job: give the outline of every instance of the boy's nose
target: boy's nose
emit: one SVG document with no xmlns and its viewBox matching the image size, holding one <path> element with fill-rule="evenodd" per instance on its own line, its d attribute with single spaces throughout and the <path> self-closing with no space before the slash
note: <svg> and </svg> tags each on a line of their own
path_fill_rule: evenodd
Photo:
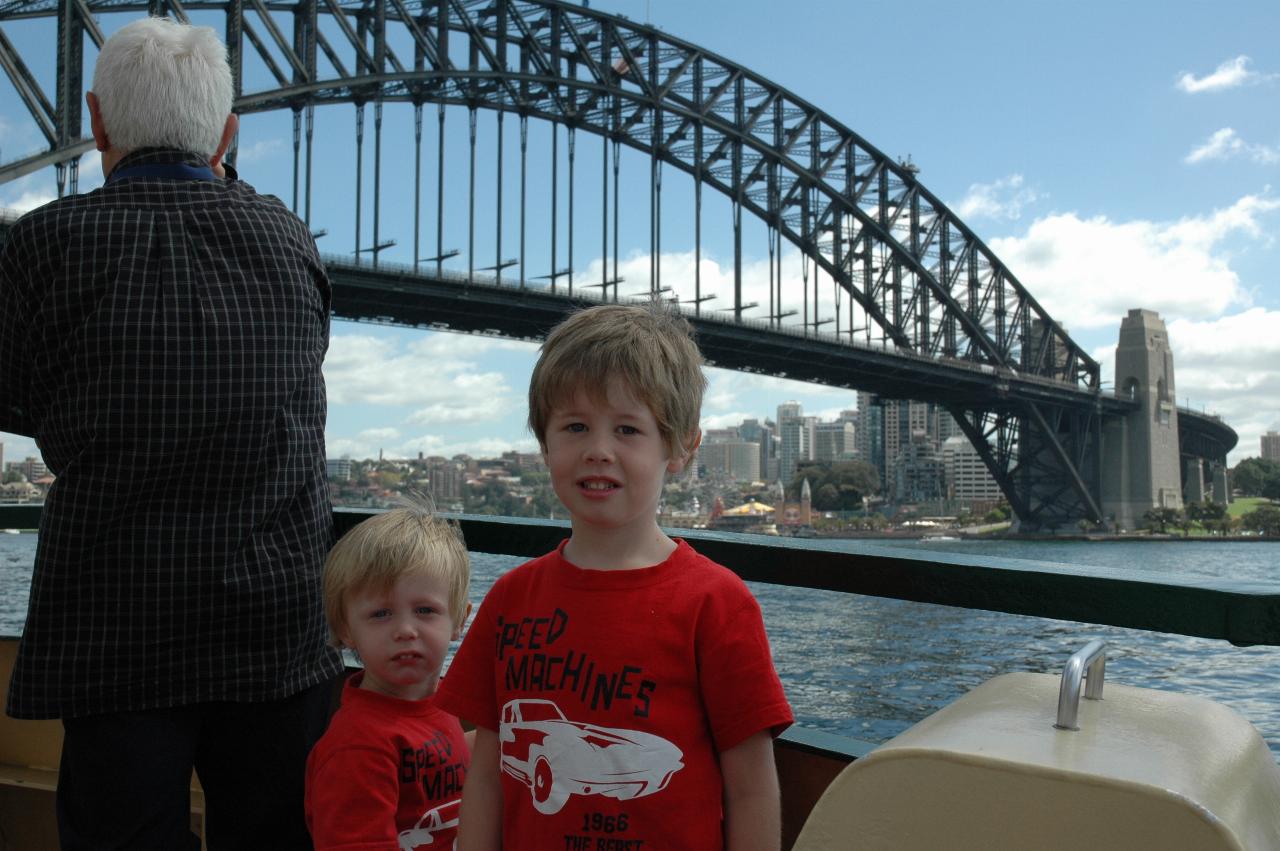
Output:
<svg viewBox="0 0 1280 851">
<path fill-rule="evenodd" d="M 410 619 L 401 619 L 396 622 L 394 634 L 397 638 L 406 639 L 411 639 L 416 637 L 417 632 L 416 627 Z"/>
</svg>

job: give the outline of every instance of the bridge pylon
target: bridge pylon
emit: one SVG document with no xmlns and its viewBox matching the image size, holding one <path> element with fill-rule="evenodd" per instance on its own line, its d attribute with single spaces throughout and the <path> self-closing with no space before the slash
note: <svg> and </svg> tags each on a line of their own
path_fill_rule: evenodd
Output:
<svg viewBox="0 0 1280 851">
<path fill-rule="evenodd" d="M 1133 308 L 1122 321 L 1116 353 L 1115 386 L 1117 394 L 1138 403 L 1128 415 L 1108 417 L 1103 424 L 1102 503 L 1106 521 L 1116 530 L 1132 530 L 1142 525 L 1144 513 L 1155 508 L 1182 509 L 1182 478 L 1172 353 L 1165 324 L 1156 312 Z"/>
</svg>

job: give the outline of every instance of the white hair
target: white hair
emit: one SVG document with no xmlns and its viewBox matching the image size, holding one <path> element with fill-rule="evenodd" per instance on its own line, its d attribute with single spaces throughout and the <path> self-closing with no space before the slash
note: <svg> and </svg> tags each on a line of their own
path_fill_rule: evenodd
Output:
<svg viewBox="0 0 1280 851">
<path fill-rule="evenodd" d="M 105 129 L 112 146 L 123 154 L 146 147 L 176 148 L 210 158 L 217 150 L 233 102 L 233 85 L 225 46 L 212 28 L 180 24 L 166 18 L 150 17 L 127 24 L 104 43 L 96 63 L 92 90 L 98 100 Z"/>
</svg>

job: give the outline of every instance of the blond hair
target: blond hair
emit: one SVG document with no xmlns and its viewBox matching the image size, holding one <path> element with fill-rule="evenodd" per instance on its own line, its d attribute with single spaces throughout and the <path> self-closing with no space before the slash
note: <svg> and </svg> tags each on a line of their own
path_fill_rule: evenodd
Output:
<svg viewBox="0 0 1280 851">
<path fill-rule="evenodd" d="M 581 389 L 594 401 L 605 401 L 610 384 L 621 382 L 653 415 L 670 456 L 684 458 L 693 450 L 693 440 L 698 431 L 702 396 L 707 383 L 701 369 L 703 361 L 688 321 L 666 305 L 656 302 L 646 305 L 605 304 L 575 312 L 554 328 L 542 346 L 529 385 L 529 426 L 542 447 L 553 408 L 565 404 Z"/>
<path fill-rule="evenodd" d="M 326 561 L 323 579 L 323 595 L 331 645 L 343 646 L 339 636 L 348 630 L 345 607 L 350 597 L 369 589 L 387 591 L 401 578 L 408 575 L 425 575 L 441 581 L 449 588 L 449 613 L 456 628 L 461 628 L 466 617 L 470 574 L 469 557 L 460 533 L 454 526 L 434 514 L 428 504 L 409 503 L 368 518 L 347 532 L 332 549 Z"/>
</svg>

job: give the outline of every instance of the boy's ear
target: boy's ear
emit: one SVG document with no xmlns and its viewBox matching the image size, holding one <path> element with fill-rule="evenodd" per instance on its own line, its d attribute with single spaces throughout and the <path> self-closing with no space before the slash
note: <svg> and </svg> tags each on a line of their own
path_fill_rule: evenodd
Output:
<svg viewBox="0 0 1280 851">
<path fill-rule="evenodd" d="M 697 449 L 700 445 L 702 434 L 699 428 L 697 429 L 686 439 L 684 452 L 679 456 L 671 458 L 667 466 L 667 470 L 669 474 L 674 474 L 680 472 L 693 458 Z"/>
<path fill-rule="evenodd" d="M 457 640 L 461 638 L 463 628 L 470 617 L 472 612 L 472 603 L 468 601 L 463 617 L 460 622 L 455 624 L 451 640 Z"/>
</svg>

